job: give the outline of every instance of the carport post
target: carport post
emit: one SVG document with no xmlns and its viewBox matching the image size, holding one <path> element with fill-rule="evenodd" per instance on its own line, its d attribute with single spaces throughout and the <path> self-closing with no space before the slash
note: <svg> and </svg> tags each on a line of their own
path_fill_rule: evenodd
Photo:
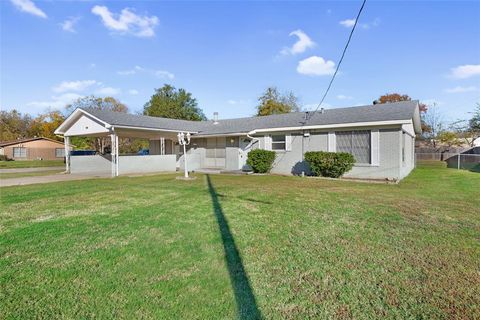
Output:
<svg viewBox="0 0 480 320">
<path fill-rule="evenodd" d="M 110 135 L 111 139 L 111 162 L 112 166 L 111 167 L 111 171 L 112 177 L 114 177 L 118 176 L 118 136 L 114 133 Z"/>
<path fill-rule="evenodd" d="M 70 173 L 70 140 L 69 136 L 64 136 L 64 142 L 65 158 L 66 172 L 69 173 Z"/>
</svg>

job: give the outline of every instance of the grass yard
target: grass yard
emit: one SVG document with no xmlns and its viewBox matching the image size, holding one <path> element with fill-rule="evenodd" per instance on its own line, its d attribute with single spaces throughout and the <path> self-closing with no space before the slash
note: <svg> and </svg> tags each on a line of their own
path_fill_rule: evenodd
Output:
<svg viewBox="0 0 480 320">
<path fill-rule="evenodd" d="M 63 160 L 20 160 L 22 161 L 16 160 L 18 161 L 0 161 L 0 169 L 17 168 L 25 168 L 44 167 L 48 167 L 65 166 Z"/>
<path fill-rule="evenodd" d="M 169 175 L 90 180 L 5 188 L 1 188 L 0 240 L 0 318 L 93 318 L 252 319 L 261 317 L 271 319 L 480 319 L 480 174 L 430 165 L 419 168 L 399 185 L 390 185 L 276 176 L 256 176 L 198 175 L 195 181 L 180 181 Z"/>
</svg>

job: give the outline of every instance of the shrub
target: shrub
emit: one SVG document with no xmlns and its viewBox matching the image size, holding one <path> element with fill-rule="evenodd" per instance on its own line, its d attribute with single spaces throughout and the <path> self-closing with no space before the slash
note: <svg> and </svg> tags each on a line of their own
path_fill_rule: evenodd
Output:
<svg viewBox="0 0 480 320">
<path fill-rule="evenodd" d="M 270 171 L 276 156 L 276 153 L 273 151 L 264 150 L 260 149 L 256 149 L 248 152 L 247 164 L 252 168 L 255 173 L 266 173 Z"/>
<path fill-rule="evenodd" d="M 10 159 L 5 155 L 0 155 L 0 161 L 9 161 Z"/>
<path fill-rule="evenodd" d="M 353 155 L 346 153 L 324 152 L 321 151 L 317 152 L 305 152 L 305 159 L 308 163 L 313 174 L 313 175 L 318 176 L 337 178 L 341 177 L 343 174 L 351 170 L 355 162 Z"/>
</svg>

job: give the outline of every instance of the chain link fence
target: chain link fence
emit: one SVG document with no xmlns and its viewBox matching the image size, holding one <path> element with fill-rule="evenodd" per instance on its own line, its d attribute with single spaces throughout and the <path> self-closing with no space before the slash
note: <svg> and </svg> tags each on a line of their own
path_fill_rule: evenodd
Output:
<svg viewBox="0 0 480 320">
<path fill-rule="evenodd" d="M 415 153 L 415 165 L 421 164 L 423 162 L 430 162 L 435 161 L 441 162 L 441 161 L 445 162 L 448 168 L 460 169 L 467 170 L 475 172 L 480 172 L 480 154 L 456 153 Z"/>
</svg>

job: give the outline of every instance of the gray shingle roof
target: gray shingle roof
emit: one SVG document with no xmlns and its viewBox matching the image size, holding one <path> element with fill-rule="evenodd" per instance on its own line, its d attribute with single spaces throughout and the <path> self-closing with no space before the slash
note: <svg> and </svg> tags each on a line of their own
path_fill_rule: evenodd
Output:
<svg viewBox="0 0 480 320">
<path fill-rule="evenodd" d="M 253 130 L 274 128 L 293 127 L 301 126 L 304 122 L 305 116 L 305 112 L 297 112 L 285 114 L 266 116 L 219 120 L 216 125 L 211 121 L 189 121 L 128 114 L 108 111 L 103 111 L 91 109 L 84 109 L 89 113 L 102 120 L 112 125 L 117 125 L 160 129 L 198 132 L 198 134 L 206 135 L 236 133 L 246 133 Z M 305 125 L 329 125 L 349 123 L 401 120 L 409 120 L 413 118 L 415 114 L 415 109 L 418 108 L 418 101 L 407 101 L 402 102 L 343 108 L 327 109 L 322 113 L 317 111 Z"/>
</svg>

